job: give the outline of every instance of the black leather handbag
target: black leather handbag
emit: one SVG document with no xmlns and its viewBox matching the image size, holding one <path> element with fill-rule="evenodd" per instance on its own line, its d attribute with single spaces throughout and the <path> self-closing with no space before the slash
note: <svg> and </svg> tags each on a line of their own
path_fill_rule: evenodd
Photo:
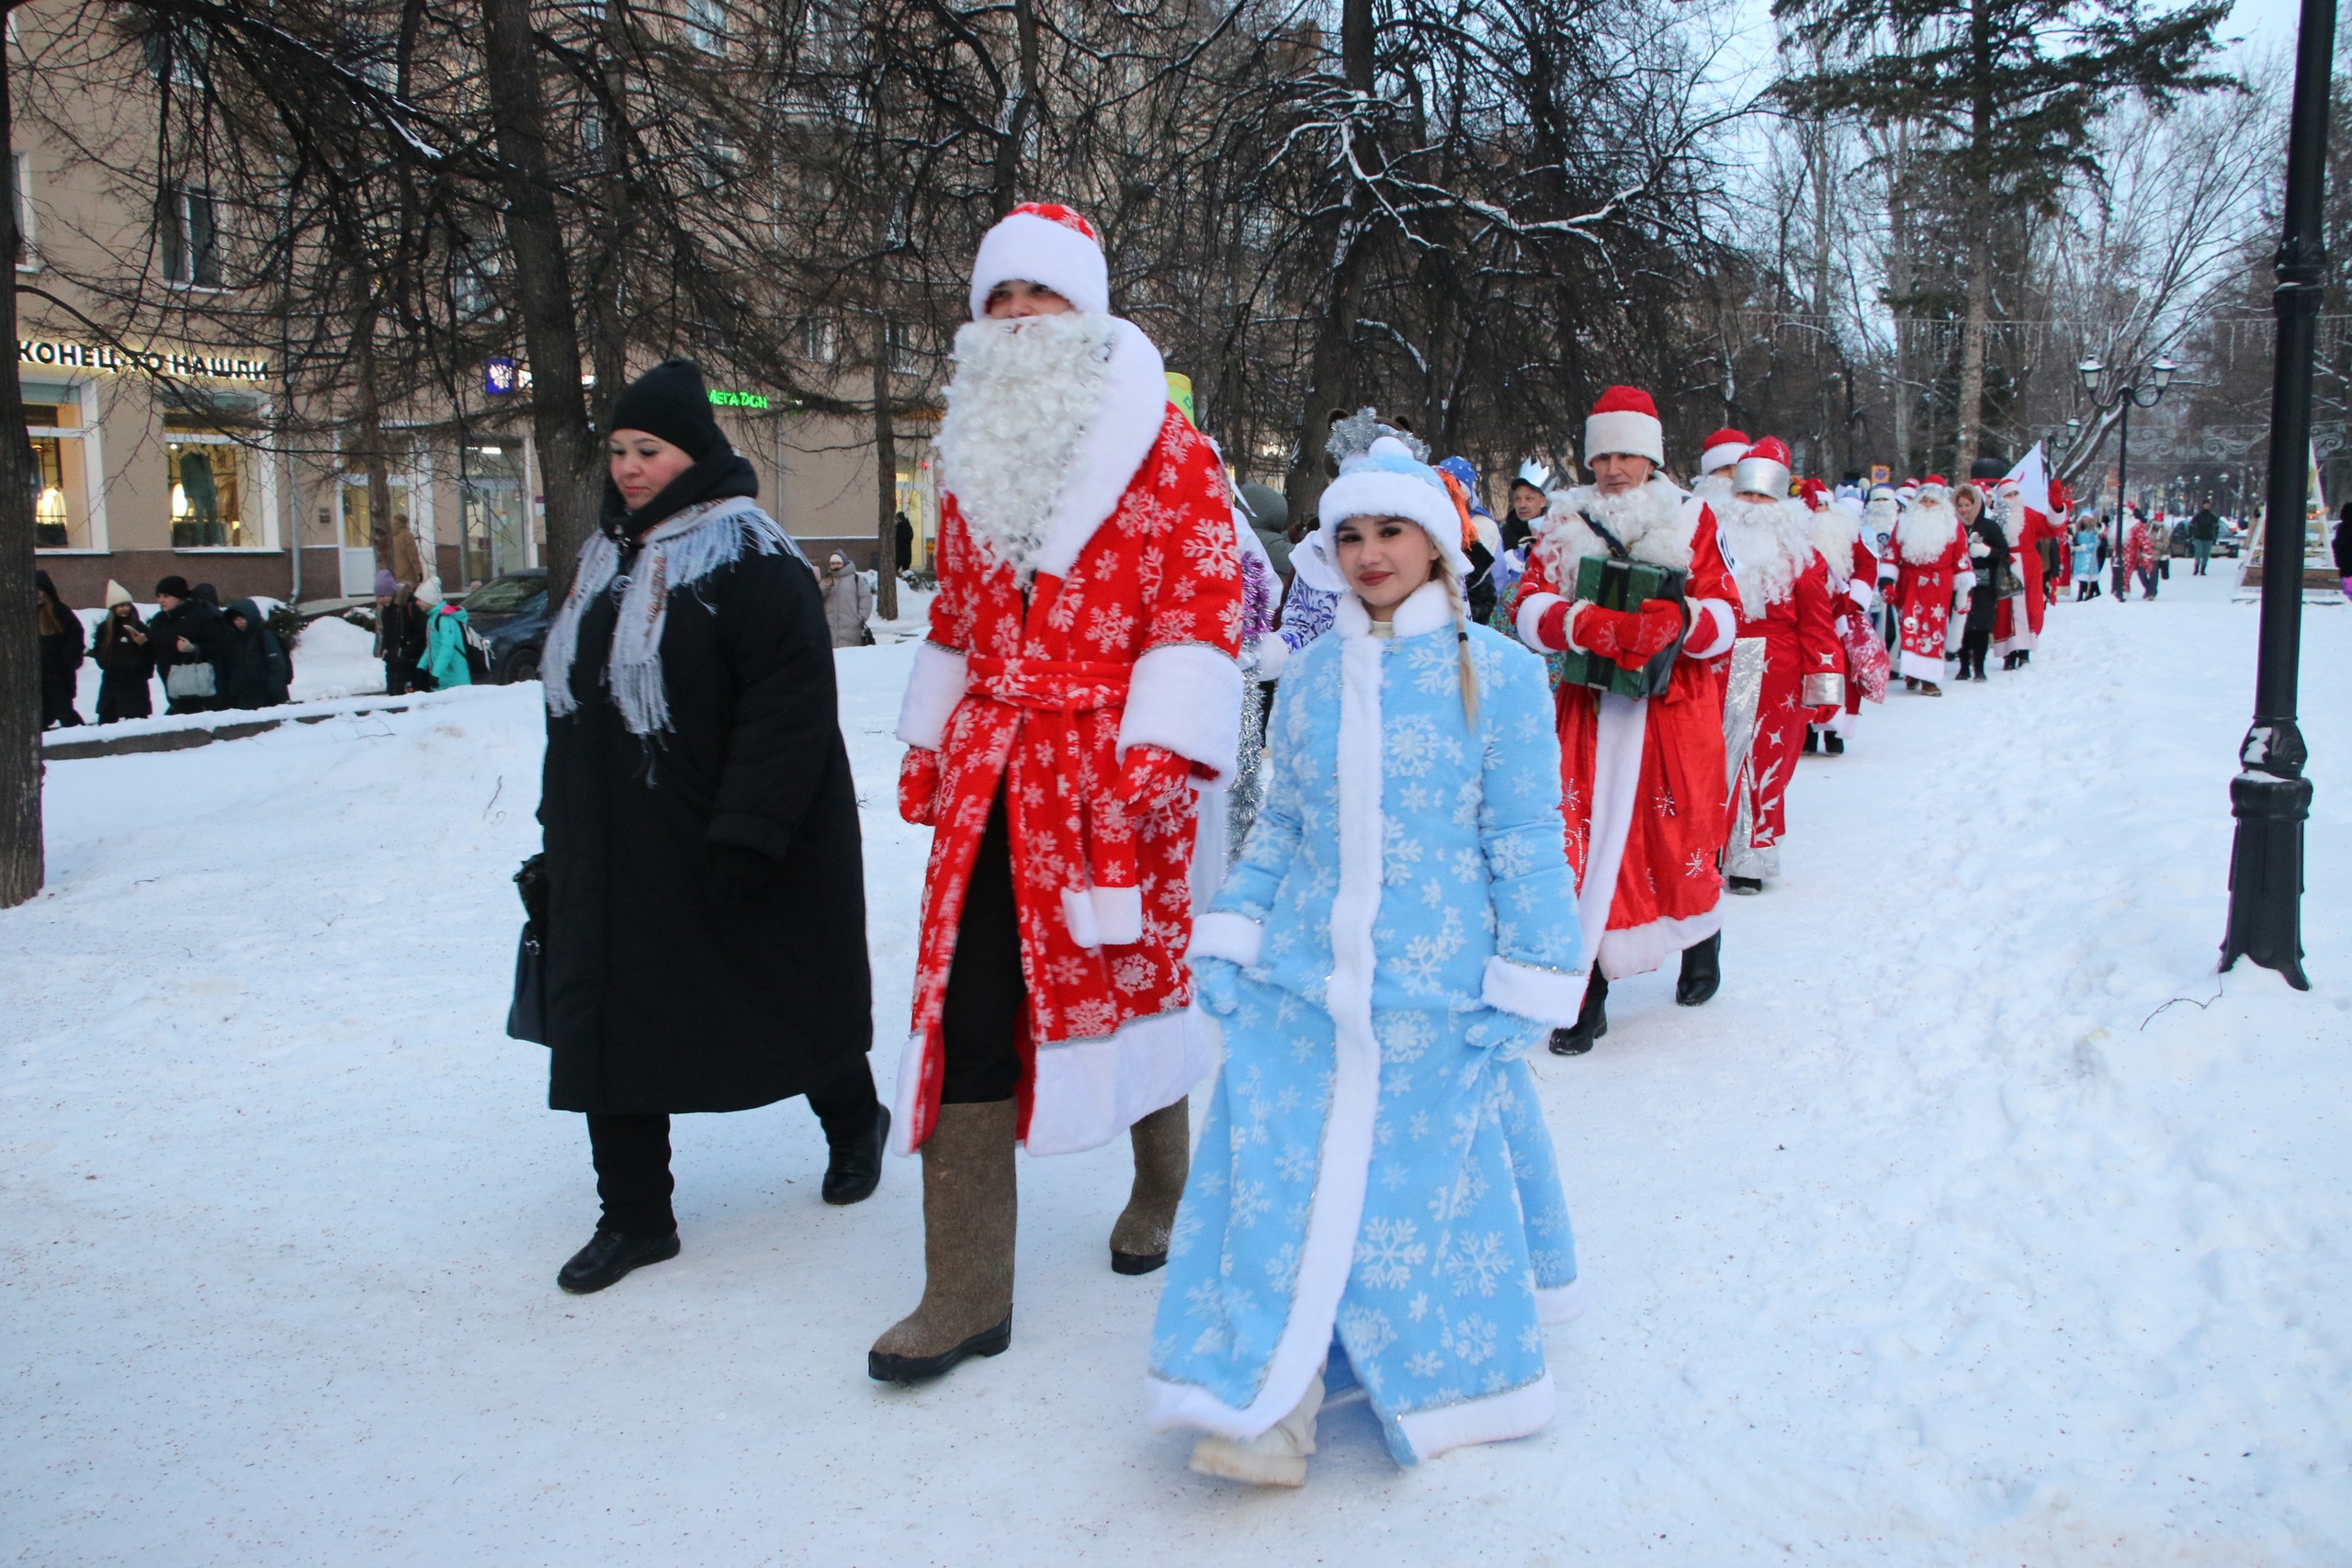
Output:
<svg viewBox="0 0 2352 1568">
<path fill-rule="evenodd" d="M 545 971 L 542 942 L 548 890 L 543 854 L 535 854 L 525 862 L 514 877 L 527 915 L 518 941 L 513 994 L 504 1031 L 512 1038 L 545 1044 Z"/>
</svg>

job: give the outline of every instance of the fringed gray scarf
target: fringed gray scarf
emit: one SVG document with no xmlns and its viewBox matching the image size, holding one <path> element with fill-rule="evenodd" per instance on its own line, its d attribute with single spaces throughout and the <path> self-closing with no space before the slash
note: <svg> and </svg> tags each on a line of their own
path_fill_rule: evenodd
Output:
<svg viewBox="0 0 2352 1568">
<path fill-rule="evenodd" d="M 713 572 L 740 559 L 746 547 L 761 555 L 788 554 L 807 565 L 807 558 L 786 531 L 747 497 L 733 497 L 690 507 L 655 526 L 643 536 L 633 572 L 617 580 L 621 596 L 604 679 L 628 731 L 642 738 L 668 732 L 670 721 L 661 650 L 670 597 L 674 591 L 691 591 Z M 571 676 L 577 651 L 580 621 L 586 606 L 616 582 L 621 557 L 621 544 L 602 531 L 592 536 L 581 551 L 570 593 L 548 629 L 541 664 L 546 701 L 550 716 L 565 716 L 576 710 Z"/>
</svg>

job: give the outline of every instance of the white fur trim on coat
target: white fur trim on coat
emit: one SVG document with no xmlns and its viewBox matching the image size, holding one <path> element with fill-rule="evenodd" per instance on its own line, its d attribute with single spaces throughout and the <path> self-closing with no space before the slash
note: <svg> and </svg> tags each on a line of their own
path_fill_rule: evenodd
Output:
<svg viewBox="0 0 2352 1568">
<path fill-rule="evenodd" d="M 1371 1002 L 1376 963 L 1374 931 L 1381 901 L 1384 872 L 1382 676 L 1385 642 L 1351 626 L 1368 628 L 1368 618 L 1351 598 L 1340 604 L 1341 676 L 1337 765 L 1340 880 L 1329 915 L 1332 965 L 1325 998 L 1335 1029 L 1333 1073 L 1319 1164 L 1289 1312 L 1257 1393 L 1246 1409 L 1233 1407 L 1198 1385 L 1149 1380 L 1149 1420 L 1159 1430 L 1182 1426 L 1243 1440 L 1262 1434 L 1296 1406 L 1328 1356 L 1339 1305 L 1351 1270 L 1362 1219 L 1380 1089 L 1380 1046 L 1374 1032 Z"/>
<path fill-rule="evenodd" d="M 1063 890 L 1061 896 L 1066 928 L 1075 944 L 1090 950 L 1109 946 L 1128 946 L 1141 940 L 1143 932 L 1142 911 L 1139 887 L 1096 887 Z"/>
<path fill-rule="evenodd" d="M 1486 1006 L 1535 1021 L 1565 1028 L 1577 1022 L 1588 978 L 1580 974 L 1538 967 L 1513 962 L 1497 954 L 1487 958 L 1481 998 Z"/>
<path fill-rule="evenodd" d="M 1582 1278 L 1580 1277 L 1561 1287 L 1551 1288 L 1538 1287 L 1535 1292 L 1538 1322 L 1551 1327 L 1571 1322 L 1582 1316 L 1587 1307 Z"/>
<path fill-rule="evenodd" d="M 909 677 L 897 728 L 897 739 L 910 746 L 934 750 L 942 745 L 946 726 L 967 688 L 967 655 L 926 640 L 918 648 Z"/>
<path fill-rule="evenodd" d="M 1540 637 L 1542 622 L 1552 607 L 1568 602 L 1560 595 L 1553 593 L 1536 593 L 1523 599 L 1514 619 L 1514 626 L 1521 641 L 1531 649 L 1542 653 L 1558 652 L 1563 650 L 1546 646 Z"/>
<path fill-rule="evenodd" d="M 1591 944 L 1591 933 L 1606 931 L 1637 798 L 1641 759 L 1645 738 L 1647 700 L 1605 692 L 1598 694 L 1586 870 L 1578 893 L 1578 920 L 1589 949 L 1599 955 L 1607 949 Z"/>
<path fill-rule="evenodd" d="M 1615 454 L 1647 457 L 1657 466 L 1664 467 L 1662 424 L 1658 419 L 1629 409 L 1589 415 L 1585 426 L 1585 456 L 1588 466 L 1596 456 Z"/>
<path fill-rule="evenodd" d="M 1261 682 L 1278 680 L 1287 660 L 1289 646 L 1277 632 L 1260 633 L 1253 645 L 1254 660 L 1252 670 L 1255 679 Z"/>
<path fill-rule="evenodd" d="M 1044 285 L 1067 298 L 1080 311 L 1109 311 L 1107 261 L 1098 243 L 1058 222 L 1034 214 L 1015 212 L 1003 217 L 984 237 L 976 255 L 969 294 L 970 313 L 975 320 L 984 317 L 989 295 L 999 284 L 1018 280 Z"/>
<path fill-rule="evenodd" d="M 1680 919 L 1663 918 L 1634 927 L 1607 931 L 1600 946 L 1598 959 L 1603 974 L 1612 981 L 1657 970 L 1670 957 L 1706 940 L 1722 929 L 1722 913 L 1720 897 L 1715 907 L 1701 914 Z"/>
<path fill-rule="evenodd" d="M 1150 456 L 1160 435 L 1169 407 L 1163 360 L 1155 345 L 1134 323 L 1114 317 L 1115 334 L 1104 384 L 1102 404 L 1086 432 L 1046 525 L 1044 543 L 1031 565 L 1035 574 L 1066 577 L 1093 533 L 1117 509 L 1140 467 Z"/>
<path fill-rule="evenodd" d="M 1532 1434 L 1549 1423 L 1557 1406 L 1553 1377 L 1547 1370 L 1540 1378 L 1515 1390 L 1399 1416 L 1396 1422 L 1418 1459 L 1425 1461 L 1457 1448 L 1507 1440 Z"/>
<path fill-rule="evenodd" d="M 1222 959 L 1247 967 L 1258 964 L 1262 948 L 1263 926 L 1261 921 L 1233 911 L 1212 911 L 1196 917 L 1185 957 Z"/>
<path fill-rule="evenodd" d="M 1033 1156 L 1073 1153 L 1098 1147 L 1116 1138 L 1141 1118 L 1182 1100 L 1215 1069 L 1216 1052 L 1208 1019 L 1194 1007 L 1130 1021 L 1111 1037 L 1041 1044 L 1036 1051 L 1033 1106 L 1024 1146 Z"/>
<path fill-rule="evenodd" d="M 1683 651 L 1686 656 L 1700 659 L 1713 658 L 1728 650 L 1736 637 L 1737 618 L 1728 603 L 1718 599 L 1702 599 L 1691 603 L 1691 625 L 1684 641 Z"/>
<path fill-rule="evenodd" d="M 1239 742 L 1242 677 L 1238 660 L 1211 645 L 1170 642 L 1148 649 L 1134 664 L 1117 739 L 1117 752 L 1122 758 L 1135 745 L 1154 744 L 1227 777 L 1234 771 Z"/>
</svg>

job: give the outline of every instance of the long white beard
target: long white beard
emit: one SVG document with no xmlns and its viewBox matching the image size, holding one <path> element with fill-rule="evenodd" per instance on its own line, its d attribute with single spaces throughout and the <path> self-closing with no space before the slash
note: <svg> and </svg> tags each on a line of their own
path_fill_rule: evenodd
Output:
<svg viewBox="0 0 2352 1568">
<path fill-rule="evenodd" d="M 1641 486 L 1614 495 L 1604 495 L 1591 486 L 1553 494 L 1551 509 L 1539 523 L 1533 552 L 1545 562 L 1565 592 L 1573 586 L 1575 561 L 1586 557 L 1606 557 L 1611 553 L 1606 544 L 1584 523 L 1587 514 L 1607 528 L 1634 558 L 1671 569 L 1687 570 L 1690 563 L 1690 541 L 1680 530 L 1681 498 L 1672 486 L 1656 478 Z"/>
<path fill-rule="evenodd" d="M 1759 620 L 1770 606 L 1788 598 L 1798 576 L 1808 564 L 1814 548 L 1810 520 L 1801 502 L 1771 501 L 1755 502 L 1736 497 L 1714 506 L 1720 542 L 1729 560 L 1747 617 Z"/>
<path fill-rule="evenodd" d="M 1719 473 L 1710 473 L 1700 478 L 1692 491 L 1712 505 L 1718 505 L 1730 500 L 1734 495 L 1729 476 Z"/>
<path fill-rule="evenodd" d="M 1826 562 L 1833 577 L 1842 584 L 1851 573 L 1853 547 L 1860 536 L 1860 518 L 1839 506 L 1833 505 L 1812 513 L 1812 543 Z"/>
<path fill-rule="evenodd" d="M 947 409 L 936 437 L 945 488 L 956 497 L 972 541 L 993 561 L 1023 570 L 1045 544 L 1051 513 L 1104 400 L 1115 320 L 1104 313 L 1073 312 L 1012 321 L 983 320 L 967 322 L 956 334 L 954 378 L 946 392 Z"/>
<path fill-rule="evenodd" d="M 1916 502 L 1896 525 L 1895 544 L 1903 560 L 1913 565 L 1930 564 L 1939 559 L 1959 534 L 1959 520 L 1956 510 L 1949 502 L 1921 499 Z"/>
</svg>

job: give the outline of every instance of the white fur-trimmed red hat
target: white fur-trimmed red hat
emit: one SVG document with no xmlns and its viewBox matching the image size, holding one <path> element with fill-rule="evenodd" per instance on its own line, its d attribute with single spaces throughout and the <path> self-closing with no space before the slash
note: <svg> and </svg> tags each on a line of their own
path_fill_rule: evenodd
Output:
<svg viewBox="0 0 2352 1568">
<path fill-rule="evenodd" d="M 1700 473 L 1708 474 L 1719 468 L 1736 463 L 1747 452 L 1752 444 L 1749 436 L 1735 428 L 1724 427 L 1706 437 L 1699 465 Z"/>
<path fill-rule="evenodd" d="M 975 321 L 984 316 L 989 294 L 1001 284 L 1019 280 L 1042 285 L 1064 296 L 1081 312 L 1105 313 L 1109 310 L 1107 265 L 1096 231 L 1076 210 L 1057 204 L 1028 202 L 1017 206 L 986 233 L 976 254 L 969 297 L 970 312 Z"/>
<path fill-rule="evenodd" d="M 1648 457 L 1655 465 L 1663 466 L 1662 423 L 1650 395 L 1632 386 L 1617 385 L 1605 389 L 1587 419 L 1584 451 L 1588 465 L 1600 455 L 1632 455 Z"/>
</svg>

